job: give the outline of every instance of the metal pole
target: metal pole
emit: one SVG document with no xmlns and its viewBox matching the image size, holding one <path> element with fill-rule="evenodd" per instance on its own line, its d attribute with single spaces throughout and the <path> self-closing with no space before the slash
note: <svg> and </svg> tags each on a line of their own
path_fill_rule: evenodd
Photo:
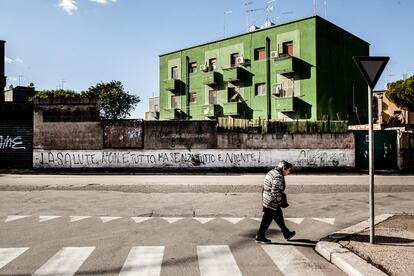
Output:
<svg viewBox="0 0 414 276">
<path fill-rule="evenodd" d="M 374 202 L 374 133 L 373 129 L 372 108 L 372 89 L 370 86 L 368 89 L 368 109 L 369 131 L 369 194 L 370 200 L 369 198 L 370 210 L 370 243 L 374 245 L 375 230 L 374 225 L 375 227 L 374 219 L 375 221 Z"/>
</svg>

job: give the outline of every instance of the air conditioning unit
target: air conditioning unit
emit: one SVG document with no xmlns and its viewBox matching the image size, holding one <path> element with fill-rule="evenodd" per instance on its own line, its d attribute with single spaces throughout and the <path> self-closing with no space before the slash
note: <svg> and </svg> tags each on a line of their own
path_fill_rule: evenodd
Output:
<svg viewBox="0 0 414 276">
<path fill-rule="evenodd" d="M 272 95 L 276 96 L 280 96 L 281 95 L 283 91 L 282 86 L 281 84 L 277 84 L 273 86 L 272 87 L 271 91 Z"/>
<path fill-rule="evenodd" d="M 236 64 L 243 64 L 244 63 L 244 59 L 243 56 L 238 56 L 236 59 Z"/>
<path fill-rule="evenodd" d="M 279 55 L 278 51 L 272 51 L 270 55 L 271 58 L 274 59 L 278 58 L 279 56 Z"/>
<path fill-rule="evenodd" d="M 208 71 L 208 66 L 206 64 L 202 64 L 201 66 L 200 64 L 200 70 L 205 72 Z"/>
</svg>

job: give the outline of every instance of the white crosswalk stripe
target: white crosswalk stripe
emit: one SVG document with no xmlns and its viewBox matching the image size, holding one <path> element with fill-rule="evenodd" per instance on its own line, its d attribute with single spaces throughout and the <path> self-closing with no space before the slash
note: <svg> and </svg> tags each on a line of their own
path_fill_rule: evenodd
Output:
<svg viewBox="0 0 414 276">
<path fill-rule="evenodd" d="M 40 224 L 42 222 L 49 221 L 60 217 L 62 216 L 39 216 L 39 220 Z"/>
<path fill-rule="evenodd" d="M 324 273 L 318 268 L 301 253 L 298 249 L 293 246 L 287 245 L 281 245 L 274 244 L 270 245 L 262 245 L 262 247 L 267 254 L 272 260 L 284 275 L 310 275 L 315 276 L 324 275 Z"/>
<path fill-rule="evenodd" d="M 64 247 L 51 258 L 32 275 L 35 276 L 48 276 L 52 275 L 57 276 L 70 276 L 74 275 L 79 268 L 83 263 L 89 256 L 96 247 Z"/>
<path fill-rule="evenodd" d="M 223 219 L 232 223 L 232 224 L 236 224 L 245 218 L 230 217 L 224 217 L 221 219 Z"/>
<path fill-rule="evenodd" d="M 164 246 L 138 246 L 132 248 L 129 253 L 125 262 L 119 275 L 122 276 L 159 276 L 161 272 L 161 268 L 164 252 Z"/>
<path fill-rule="evenodd" d="M 228 245 L 209 245 L 207 246 L 197 246 L 197 251 L 199 264 L 200 274 L 202 276 L 240 276 L 242 275 L 234 258 Z"/>
<path fill-rule="evenodd" d="M 70 216 L 70 222 L 74 222 L 86 219 L 92 217 L 90 216 Z"/>
<path fill-rule="evenodd" d="M 136 222 L 136 223 L 140 223 L 148 220 L 152 218 L 150 217 L 132 217 L 130 218 Z"/>
<path fill-rule="evenodd" d="M 122 218 L 123 217 L 115 217 L 105 216 L 101 216 L 100 218 L 102 221 L 104 223 L 115 220 Z"/>
<path fill-rule="evenodd" d="M 9 263 L 29 249 L 30 248 L 25 247 L 23 248 L 0 248 L 0 269 Z"/>
<path fill-rule="evenodd" d="M 170 224 L 178 221 L 183 219 L 183 217 L 163 217 L 163 219 L 170 223 Z"/>
<path fill-rule="evenodd" d="M 203 224 L 204 224 L 214 219 L 214 218 L 198 217 L 196 217 L 192 218 L 198 221 Z"/>
</svg>

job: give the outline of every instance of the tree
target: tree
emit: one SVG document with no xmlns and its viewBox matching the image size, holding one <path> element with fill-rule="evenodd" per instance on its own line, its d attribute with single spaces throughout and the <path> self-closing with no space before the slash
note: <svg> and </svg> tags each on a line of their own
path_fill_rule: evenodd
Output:
<svg viewBox="0 0 414 276">
<path fill-rule="evenodd" d="M 101 101 L 100 115 L 102 119 L 120 119 L 125 118 L 130 115 L 130 111 L 140 102 L 140 98 L 138 96 L 132 95 L 125 91 L 121 82 L 114 80 L 108 83 L 101 82 L 96 85 L 91 87 L 86 91 L 82 93 L 82 96 L 87 97 L 92 97 L 96 98 Z"/>
<path fill-rule="evenodd" d="M 414 75 L 409 78 L 405 80 L 400 80 L 390 84 L 388 89 L 385 94 L 388 99 L 395 104 L 400 108 L 405 110 L 414 111 Z"/>
</svg>

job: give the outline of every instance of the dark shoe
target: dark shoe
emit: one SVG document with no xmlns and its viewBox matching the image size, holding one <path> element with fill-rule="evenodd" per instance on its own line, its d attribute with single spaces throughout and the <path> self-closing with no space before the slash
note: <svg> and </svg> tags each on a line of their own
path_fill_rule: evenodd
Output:
<svg viewBox="0 0 414 276">
<path fill-rule="evenodd" d="M 271 240 L 268 239 L 264 237 L 256 237 L 255 241 L 258 243 L 271 243 Z"/>
<path fill-rule="evenodd" d="M 296 235 L 296 232 L 294 231 L 292 231 L 290 232 L 285 235 L 284 236 L 286 240 L 290 240 L 292 238 Z"/>
</svg>

